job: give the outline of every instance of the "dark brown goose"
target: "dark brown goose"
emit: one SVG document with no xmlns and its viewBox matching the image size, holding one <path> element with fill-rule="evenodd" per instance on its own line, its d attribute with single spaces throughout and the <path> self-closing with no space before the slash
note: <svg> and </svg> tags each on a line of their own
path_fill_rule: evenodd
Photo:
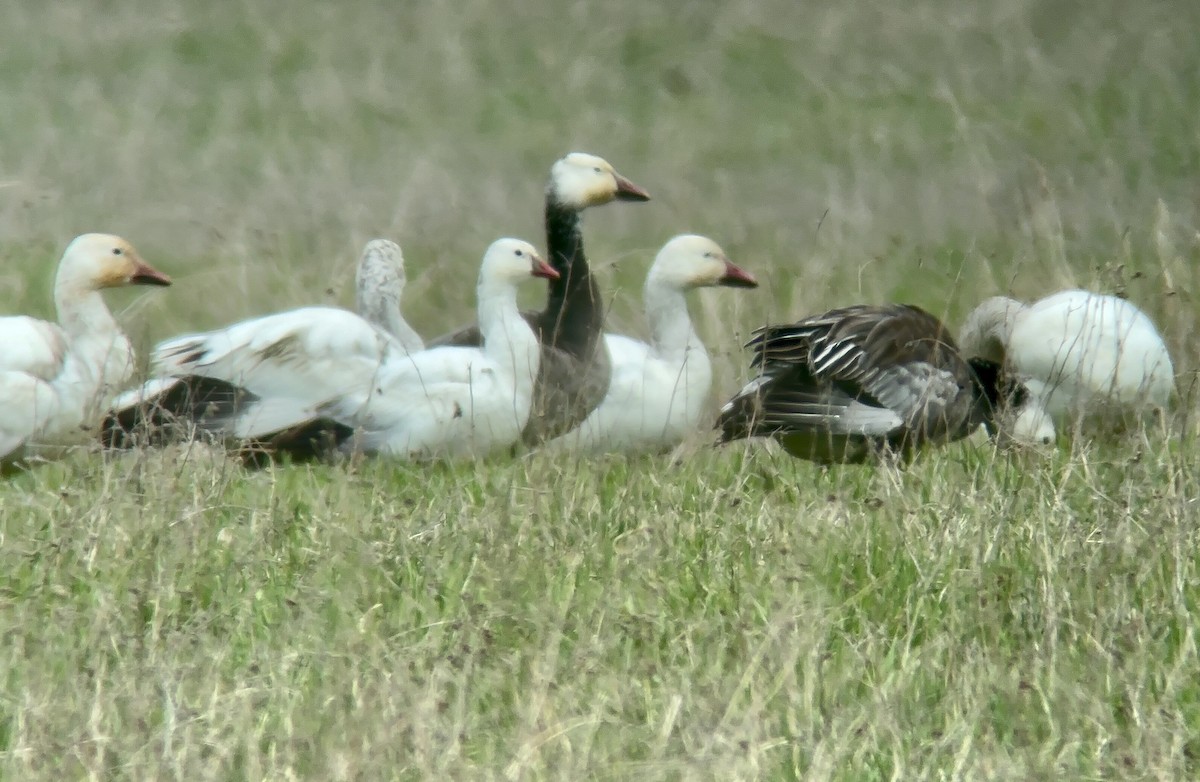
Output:
<svg viewBox="0 0 1200 782">
<path fill-rule="evenodd" d="M 982 358 L 963 358 L 945 325 L 919 307 L 904 305 L 856 305 L 802 319 L 794 324 L 770 326 L 758 330 L 746 347 L 756 351 L 751 365 L 760 374 L 722 408 L 717 424 L 721 443 L 748 437 L 775 437 L 791 455 L 821 463 L 863 463 L 887 450 L 908 457 L 922 445 L 944 443 L 967 437 L 982 424 L 994 435 L 1003 427 L 1006 436 L 1021 442 L 1040 442 L 1054 433 L 1043 431 L 1045 417 L 1020 415 L 1024 407 L 1035 403 L 1020 384 L 1002 375 L 998 364 Z M 1038 421 L 1039 431 L 1023 431 L 1020 422 Z"/>
<path fill-rule="evenodd" d="M 546 306 L 541 312 L 522 312 L 524 318 L 533 328 L 543 349 L 534 391 L 533 408 L 521 438 L 530 446 L 561 435 L 576 427 L 601 402 L 607 392 L 611 370 L 607 353 L 601 346 L 604 317 L 603 300 L 584 253 L 581 226 L 582 210 L 616 201 L 644 202 L 650 199 L 648 193 L 616 172 L 611 163 L 587 153 L 570 153 L 553 164 L 546 193 L 545 214 L 548 260 L 561 277 L 551 282 Z M 478 326 L 474 324 L 432 341 L 431 347 L 450 345 L 479 346 L 481 339 Z"/>
</svg>

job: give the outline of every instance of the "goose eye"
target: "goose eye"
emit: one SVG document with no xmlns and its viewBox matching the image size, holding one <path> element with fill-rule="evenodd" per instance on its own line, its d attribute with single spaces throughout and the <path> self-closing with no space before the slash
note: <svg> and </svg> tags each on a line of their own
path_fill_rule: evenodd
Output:
<svg viewBox="0 0 1200 782">
<path fill-rule="evenodd" d="M 603 172 L 601 168 L 600 167 L 596 167 L 593 169 L 595 174 L 602 174 Z"/>
<path fill-rule="evenodd" d="M 112 250 L 112 254 L 118 256 L 122 255 L 123 253 L 122 249 L 118 247 L 114 247 Z"/>
<path fill-rule="evenodd" d="M 519 257 L 523 257 L 524 255 L 523 251 L 519 249 L 515 251 L 516 256 Z"/>
</svg>

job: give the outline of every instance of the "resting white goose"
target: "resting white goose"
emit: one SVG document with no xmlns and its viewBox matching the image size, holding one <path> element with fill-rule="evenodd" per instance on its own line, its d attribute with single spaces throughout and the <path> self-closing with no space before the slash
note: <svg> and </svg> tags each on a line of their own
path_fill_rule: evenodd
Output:
<svg viewBox="0 0 1200 782">
<path fill-rule="evenodd" d="M 532 413 L 522 437 L 527 444 L 541 443 L 565 433 L 578 425 L 605 396 L 610 373 L 606 351 L 600 349 L 605 304 L 585 257 L 580 216 L 585 209 L 617 201 L 644 202 L 650 199 L 647 192 L 616 172 L 611 164 L 595 155 L 577 152 L 566 155 L 552 165 L 545 201 L 545 225 L 549 263 L 561 276 L 550 283 L 546 306 L 542 311 L 522 313 L 534 329 L 543 348 Z M 478 325 L 472 325 L 437 339 L 433 345 L 477 346 L 481 343 Z"/>
<path fill-rule="evenodd" d="M 156 378 L 117 399 L 104 425 L 102 439 L 109 447 L 161 441 L 202 432 L 242 440 L 277 434 L 282 422 L 369 378 L 382 363 L 424 349 L 421 339 L 400 314 L 400 303 L 406 279 L 400 247 L 389 240 L 373 240 L 366 245 L 356 270 L 358 314 L 334 307 L 305 307 L 240 322 L 219 330 L 177 337 L 159 344 L 152 357 Z"/>
<path fill-rule="evenodd" d="M 108 234 L 86 234 L 76 237 L 66 249 L 56 272 L 54 295 L 58 324 L 23 316 L 0 317 L 0 461 L 16 461 L 26 445 L 65 443 L 79 439 L 116 389 L 127 383 L 134 366 L 133 349 L 99 293 L 102 289 L 130 285 L 170 285 L 170 278 L 146 264 L 127 240 Z"/>
<path fill-rule="evenodd" d="M 318 414 L 355 427 L 354 450 L 408 459 L 481 455 L 516 444 L 529 416 L 541 350 L 536 334 L 517 308 L 517 284 L 537 277 L 555 280 L 559 274 L 543 260 L 529 243 L 512 238 L 494 241 L 484 256 L 477 284 L 478 320 L 483 338 L 483 347 L 445 346 L 385 362 L 372 382 L 355 385 L 351 391 L 317 408 Z"/>
<path fill-rule="evenodd" d="M 1039 398 L 1044 409 L 1060 427 L 1083 418 L 1116 416 L 1167 407 L 1174 389 L 1174 369 L 1166 348 L 1151 319 L 1125 299 L 1081 290 L 1067 290 L 1028 305 L 1002 296 L 985 300 L 969 316 L 960 337 L 964 349 L 1003 364 Z"/>
<path fill-rule="evenodd" d="M 1046 444 L 1054 439 L 1053 429 L 1038 410 L 1029 415 L 1028 406 L 1035 403 L 1022 385 L 1005 376 L 998 364 L 983 358 L 965 359 L 941 322 L 925 311 L 909 305 L 856 305 L 805 318 L 795 323 L 764 327 L 747 346 L 756 352 L 751 364 L 760 374 L 722 408 L 717 424 L 722 442 L 751 437 L 775 437 L 792 456 L 822 463 L 863 463 L 888 450 L 909 457 L 923 445 L 948 442 L 969 436 L 983 423 L 993 435 L 1002 432 L 1019 443 Z"/>
<path fill-rule="evenodd" d="M 606 396 L 577 429 L 550 442 L 546 448 L 598 451 L 661 449 L 673 447 L 698 426 L 710 391 L 712 375 L 710 359 L 690 320 L 685 296 L 688 291 L 704 286 L 757 287 L 755 277 L 733 264 L 713 240 L 697 235 L 680 235 L 667 242 L 658 253 L 644 285 L 644 305 L 652 336 L 649 344 L 615 334 L 603 335 L 611 366 L 611 378 Z"/>
</svg>

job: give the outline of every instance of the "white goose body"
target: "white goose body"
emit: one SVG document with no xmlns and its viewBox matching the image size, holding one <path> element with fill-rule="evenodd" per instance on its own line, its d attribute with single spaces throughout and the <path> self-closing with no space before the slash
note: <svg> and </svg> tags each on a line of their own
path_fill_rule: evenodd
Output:
<svg viewBox="0 0 1200 782">
<path fill-rule="evenodd" d="M 20 457 L 26 445 L 62 445 L 78 440 L 89 419 L 89 410 L 95 410 L 94 398 L 96 386 L 93 375 L 76 354 L 67 354 L 57 375 L 50 379 L 43 379 L 31 374 L 17 371 L 0 371 L 0 464 Z"/>
<path fill-rule="evenodd" d="M 1165 346 L 1152 321 L 1133 304 L 1121 298 L 1079 290 L 1068 290 L 1046 297 L 1029 306 L 1000 296 L 985 300 L 969 317 L 960 340 L 965 350 L 1005 364 L 1039 398 L 1045 411 L 1058 423 L 1079 417 L 1110 416 L 1167 406 L 1174 389 L 1174 368 Z"/>
<path fill-rule="evenodd" d="M 55 324 L 23 316 L 0 318 L 0 461 L 18 459 L 25 445 L 60 445 L 81 440 L 85 429 L 132 374 L 134 359 L 133 348 L 102 299 L 101 289 L 136 284 L 170 285 L 169 278 L 144 263 L 130 244 L 117 236 L 85 233 L 72 241 L 61 259 L 55 281 L 55 302 L 59 323 Z"/>
<path fill-rule="evenodd" d="M 157 405 L 171 407 L 167 394 L 174 394 L 180 405 L 165 412 L 200 425 L 203 429 L 237 438 L 251 438 L 278 428 L 280 421 L 356 386 L 368 387 L 381 365 L 423 348 L 420 338 L 400 314 L 400 300 L 406 279 L 400 247 L 388 240 L 373 240 L 366 245 L 357 270 L 357 304 L 360 314 L 334 307 L 320 306 L 304 307 L 239 322 L 218 330 L 173 338 L 157 345 L 151 361 L 156 376 L 140 388 L 123 395 L 114 403 L 110 419 L 126 430 L 135 429 L 134 411 Z M 221 401 L 213 406 L 194 403 L 209 393 L 200 390 L 201 380 L 224 384 L 226 391 L 217 395 Z M 181 392 L 186 385 L 193 386 L 193 399 Z"/>
<path fill-rule="evenodd" d="M 529 417 L 541 350 L 536 334 L 517 309 L 517 283 L 535 277 L 555 278 L 558 274 L 541 259 L 529 243 L 513 239 L 500 239 L 491 245 L 484 257 L 477 288 L 479 322 L 483 340 L 483 347 L 438 347 L 385 363 L 372 384 L 361 385 L 319 407 L 316 413 L 354 427 L 357 433 L 351 447 L 357 451 L 408 459 L 487 455 L 491 451 L 516 444 Z"/>
<path fill-rule="evenodd" d="M 0 352 L 0 371 L 15 371 L 24 372 L 42 379 L 52 379 L 62 371 L 68 345 L 68 338 L 61 327 L 53 323 L 26 316 L 0 317 L 0 338 L 3 348 Z"/>
<path fill-rule="evenodd" d="M 609 389 L 598 407 L 574 430 L 549 443 L 548 448 L 606 451 L 665 449 L 676 445 L 699 425 L 711 387 L 712 373 L 710 357 L 694 328 L 687 309 L 686 294 L 692 288 L 721 285 L 752 288 L 758 284 L 752 276 L 731 263 L 718 245 L 708 238 L 686 235 L 673 238 L 661 249 L 647 277 L 644 292 L 644 305 L 652 336 L 649 344 L 620 335 L 604 334 L 604 343 L 612 367 Z"/>
</svg>

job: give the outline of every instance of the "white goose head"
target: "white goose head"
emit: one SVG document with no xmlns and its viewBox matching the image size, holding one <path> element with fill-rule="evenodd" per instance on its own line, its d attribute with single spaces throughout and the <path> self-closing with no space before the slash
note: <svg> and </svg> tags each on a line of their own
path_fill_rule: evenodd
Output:
<svg viewBox="0 0 1200 782">
<path fill-rule="evenodd" d="M 587 153 L 573 152 L 560 159 L 552 166 L 548 191 L 552 200 L 565 207 L 579 210 L 608 203 L 615 200 L 630 201 L 648 201 L 650 197 L 647 192 L 616 172 L 613 166 L 602 158 Z"/>
<path fill-rule="evenodd" d="M 1057 433 L 1053 421 L 1038 398 L 1027 391 L 1023 397 L 1013 403 L 1010 409 L 1003 414 L 998 427 L 998 441 L 1003 445 L 1010 445 L 1040 447 L 1052 445 L 1056 439 Z"/>
<path fill-rule="evenodd" d="M 497 240 L 490 245 L 484 255 L 479 278 L 480 285 L 516 285 L 536 277 L 551 279 L 558 279 L 559 275 L 541 256 L 531 244 L 522 240 L 510 238 L 503 238 Z"/>
<path fill-rule="evenodd" d="M 56 277 L 56 289 L 64 294 L 82 295 L 108 288 L 132 285 L 146 285 L 167 286 L 171 284 L 170 278 L 144 262 L 134 247 L 126 239 L 108 234 L 89 233 L 78 236 L 68 245 L 60 262 Z"/>
<path fill-rule="evenodd" d="M 679 235 L 668 241 L 658 253 L 647 279 L 647 285 L 663 286 L 685 291 L 698 287 L 721 286 L 755 288 L 759 284 L 753 275 L 732 263 L 719 245 L 709 238 L 696 235 Z"/>
</svg>

